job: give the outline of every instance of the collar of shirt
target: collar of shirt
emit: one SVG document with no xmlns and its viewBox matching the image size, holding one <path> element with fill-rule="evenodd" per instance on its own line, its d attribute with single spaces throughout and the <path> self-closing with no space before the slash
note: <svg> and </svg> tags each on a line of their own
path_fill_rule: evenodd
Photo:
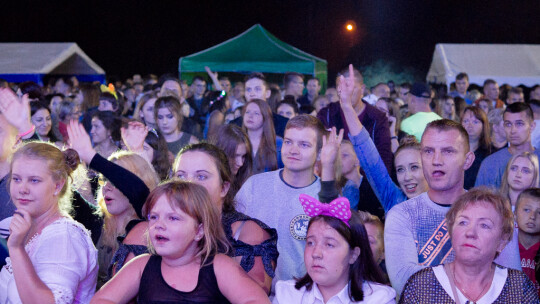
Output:
<svg viewBox="0 0 540 304">
<path fill-rule="evenodd" d="M 325 304 L 345 304 L 354 303 L 350 299 L 348 293 L 349 284 L 347 284 L 342 290 L 328 300 Z M 314 283 L 312 288 L 308 295 L 309 299 L 308 303 L 321 304 L 325 303 L 322 295 L 316 283 Z"/>
</svg>

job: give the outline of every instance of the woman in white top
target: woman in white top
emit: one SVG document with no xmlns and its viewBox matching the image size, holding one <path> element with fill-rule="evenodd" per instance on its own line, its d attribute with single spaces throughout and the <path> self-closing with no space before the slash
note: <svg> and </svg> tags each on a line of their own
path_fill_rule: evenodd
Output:
<svg viewBox="0 0 540 304">
<path fill-rule="evenodd" d="M 97 251 L 93 244 L 88 231 L 80 224 L 71 219 L 69 212 L 71 208 L 71 183 L 74 171 L 79 166 L 79 158 L 74 150 L 61 151 L 52 144 L 33 142 L 20 147 L 13 155 L 9 185 L 10 195 L 17 209 L 10 223 L 10 236 L 7 243 L 10 255 L 0 273 L 0 303 L 88 303 L 95 292 L 97 274 Z"/>
<path fill-rule="evenodd" d="M 383 277 L 373 258 L 365 228 L 356 213 L 351 214 L 349 202 L 346 198 L 339 198 L 328 204 L 324 204 L 306 195 L 300 195 L 300 200 L 307 215 L 312 216 L 308 227 L 304 257 L 307 274 L 299 280 L 279 281 L 276 285 L 276 291 L 273 303 L 331 304 L 338 303 L 395 303 L 396 292 L 389 286 L 383 285 L 384 281 Z"/>
</svg>

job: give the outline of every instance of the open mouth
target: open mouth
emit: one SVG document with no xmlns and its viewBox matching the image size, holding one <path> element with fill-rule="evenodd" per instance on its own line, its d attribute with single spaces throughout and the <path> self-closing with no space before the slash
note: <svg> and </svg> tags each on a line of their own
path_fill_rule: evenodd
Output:
<svg viewBox="0 0 540 304">
<path fill-rule="evenodd" d="M 163 243 L 169 241 L 169 239 L 161 235 L 157 235 L 154 237 L 157 243 Z"/>
<path fill-rule="evenodd" d="M 417 189 L 417 184 L 407 184 L 405 185 L 404 186 L 404 187 L 407 193 L 414 193 Z"/>
<path fill-rule="evenodd" d="M 445 174 L 445 172 L 438 170 L 432 172 L 432 176 L 436 178 L 441 177 L 443 177 Z"/>
</svg>

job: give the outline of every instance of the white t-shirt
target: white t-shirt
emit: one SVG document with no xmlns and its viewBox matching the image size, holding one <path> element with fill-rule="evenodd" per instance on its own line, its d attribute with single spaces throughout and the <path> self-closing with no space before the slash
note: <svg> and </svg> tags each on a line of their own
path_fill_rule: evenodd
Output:
<svg viewBox="0 0 540 304">
<path fill-rule="evenodd" d="M 68 218 L 61 218 L 44 228 L 40 234 L 33 237 L 24 248 L 27 253 L 39 278 L 52 292 L 55 298 L 55 303 L 89 303 L 95 292 L 98 268 L 97 259 L 97 251 L 91 240 L 89 232 L 80 223 Z M 10 258 L 8 257 L 5 265 L 0 272 L 0 303 L 21 303 L 14 276 Z"/>
<path fill-rule="evenodd" d="M 273 304 L 286 304 L 290 303 L 305 304 L 344 304 L 357 303 L 388 304 L 395 303 L 396 293 L 394 289 L 389 286 L 371 282 L 364 282 L 363 285 L 364 299 L 360 302 L 353 302 L 348 296 L 349 283 L 338 293 L 331 298 L 325 303 L 322 295 L 315 282 L 310 291 L 307 291 L 305 286 L 298 290 L 295 287 L 296 280 L 288 280 L 286 281 L 278 281 L 276 285 L 276 292 L 273 300 Z"/>
</svg>

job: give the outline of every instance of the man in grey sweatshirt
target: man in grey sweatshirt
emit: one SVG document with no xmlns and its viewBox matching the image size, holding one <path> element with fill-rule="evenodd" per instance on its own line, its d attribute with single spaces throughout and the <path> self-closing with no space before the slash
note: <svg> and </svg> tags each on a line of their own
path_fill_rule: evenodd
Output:
<svg viewBox="0 0 540 304">
<path fill-rule="evenodd" d="M 312 116 L 303 114 L 290 119 L 286 126 L 281 154 L 284 165 L 284 169 L 258 174 L 250 177 L 244 184 L 236 195 L 237 210 L 262 221 L 278 231 L 278 244 L 279 257 L 277 262 L 276 275 L 273 280 L 273 286 L 279 280 L 289 280 L 295 277 L 302 277 L 305 273 L 305 266 L 303 262 L 303 255 L 309 218 L 304 212 L 299 199 L 299 194 L 306 194 L 316 198 L 320 190 L 320 179 L 314 175 L 314 167 L 322 145 L 322 136 L 325 132 L 324 126 L 318 119 Z"/>
</svg>

